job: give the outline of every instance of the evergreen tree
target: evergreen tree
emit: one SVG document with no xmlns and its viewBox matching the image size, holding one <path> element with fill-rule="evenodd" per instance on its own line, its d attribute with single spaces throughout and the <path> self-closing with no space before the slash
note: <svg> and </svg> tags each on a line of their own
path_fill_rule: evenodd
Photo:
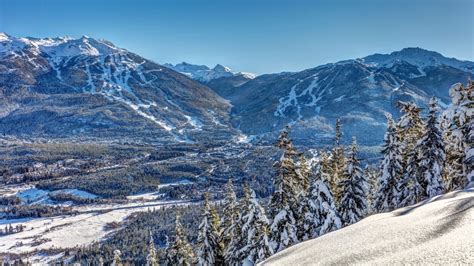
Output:
<svg viewBox="0 0 474 266">
<path fill-rule="evenodd" d="M 342 226 L 331 191 L 324 180 L 324 174 L 323 169 L 320 164 L 317 170 L 317 174 L 312 178 L 307 196 L 303 197 L 300 203 L 300 211 L 302 214 L 302 218 L 301 239 L 305 240 L 317 237 L 334 230 L 338 229 Z"/>
<path fill-rule="evenodd" d="M 380 172 L 376 169 L 368 165 L 367 165 L 364 170 L 364 176 L 367 178 L 368 182 L 368 191 L 367 195 L 368 205 L 368 214 L 373 214 L 377 212 L 376 207 L 375 209 L 376 196 L 378 189 L 378 184 L 379 180 Z"/>
<path fill-rule="evenodd" d="M 149 234 L 150 236 L 148 248 L 148 254 L 146 258 L 146 265 L 149 266 L 158 266 L 159 264 L 157 260 L 157 254 L 153 238 L 152 232 L 150 230 Z"/>
<path fill-rule="evenodd" d="M 248 185 L 245 185 L 244 190 L 245 194 L 243 200 L 245 207 L 245 211 L 242 215 L 242 234 L 247 240 L 246 245 L 241 248 L 240 253 L 244 265 L 253 265 L 265 259 L 273 254 L 273 251 L 269 242 L 269 232 L 268 227 L 269 223 L 264 210 L 257 200 L 255 193 Z"/>
<path fill-rule="evenodd" d="M 403 172 L 402 166 L 403 162 L 402 157 L 401 145 L 397 136 L 397 129 L 394 121 L 389 113 L 386 113 L 387 121 L 387 130 L 384 139 L 383 149 L 382 152 L 383 158 L 380 169 L 381 173 L 379 180 L 377 192 L 375 196 L 375 200 L 374 209 L 380 212 L 393 210 L 397 205 L 397 195 L 398 197 L 397 185 Z"/>
<path fill-rule="evenodd" d="M 218 221 L 217 215 L 211 206 L 209 202 L 209 196 L 207 192 L 205 195 L 205 199 L 203 208 L 202 221 L 199 226 L 199 233 L 197 243 L 197 261 L 198 265 L 217 265 L 223 263 L 222 258 L 222 249 L 221 245 L 219 241 L 220 233 Z"/>
<path fill-rule="evenodd" d="M 338 186 L 342 189 L 339 213 L 344 224 L 345 225 L 350 225 L 360 220 L 366 215 L 368 210 L 367 195 L 368 185 L 367 180 L 362 171 L 358 157 L 358 149 L 355 137 L 354 136 L 349 156 L 347 160 L 347 165 L 343 176 Z"/>
<path fill-rule="evenodd" d="M 225 248 L 224 256 L 226 265 L 237 265 L 241 262 L 242 258 L 240 256 L 239 252 L 246 244 L 246 239 L 242 233 L 242 229 L 241 227 L 243 223 L 242 218 L 241 210 L 245 209 L 241 206 L 241 202 L 236 209 L 237 214 L 236 216 L 236 220 L 232 223 L 230 227 L 224 229 L 224 232 L 228 232 L 229 236 L 232 236 L 229 241 Z"/>
<path fill-rule="evenodd" d="M 304 153 L 300 153 L 299 156 L 299 162 L 297 172 L 299 179 L 298 189 L 298 193 L 302 191 L 307 191 L 309 188 L 310 168 L 307 161 L 305 156 Z"/>
<path fill-rule="evenodd" d="M 180 222 L 180 217 L 178 216 L 176 217 L 175 232 L 175 238 L 174 242 L 170 244 L 166 251 L 166 256 L 165 265 L 192 265 L 195 260 L 195 255 L 190 245 L 187 240 L 186 234 Z"/>
<path fill-rule="evenodd" d="M 235 220 L 229 228 L 224 228 L 224 232 L 229 231 L 229 233 L 232 237 L 228 243 L 225 247 L 225 265 L 240 265 L 242 261 L 245 257 L 240 253 L 241 249 L 247 245 L 247 240 L 246 236 L 242 232 L 242 225 L 245 223 L 243 218 L 243 214 L 247 209 L 247 201 L 242 198 L 238 203 L 236 207 L 236 211 Z"/>
<path fill-rule="evenodd" d="M 270 227 L 271 235 L 271 242 L 273 250 L 279 251 L 297 242 L 296 216 L 295 212 L 297 192 L 296 185 L 299 179 L 294 160 L 295 155 L 297 154 L 289 137 L 289 128 L 287 127 L 280 135 L 277 145 L 282 151 L 282 157 L 273 165 L 276 169 L 277 175 L 274 180 L 274 192 L 272 195 L 270 205 L 270 215 L 273 219 Z"/>
<path fill-rule="evenodd" d="M 418 180 L 419 170 L 419 164 L 418 159 L 416 154 L 414 155 L 410 155 L 406 164 L 406 171 L 396 187 L 399 192 L 397 199 L 397 207 L 403 207 L 411 205 L 421 201 L 424 197 L 424 190 Z M 415 154 L 415 151 L 411 152 Z"/>
<path fill-rule="evenodd" d="M 222 228 L 221 241 L 224 247 L 228 247 L 232 240 L 236 235 L 235 228 L 239 213 L 237 200 L 233 184 L 232 179 L 229 179 L 226 185 L 225 190 L 225 195 L 223 207 L 223 213 L 221 222 Z"/>
<path fill-rule="evenodd" d="M 417 107 L 414 103 L 410 103 L 398 102 L 399 105 L 403 114 L 398 124 L 398 139 L 400 140 L 403 159 L 403 174 L 402 178 L 397 185 L 398 192 L 397 201 L 397 206 L 402 207 L 416 203 L 420 201 L 424 198 L 424 193 L 426 186 L 420 172 L 420 156 L 418 148 L 418 142 L 424 133 L 424 124 L 420 115 L 421 109 Z"/>
<path fill-rule="evenodd" d="M 467 177 L 468 186 L 473 187 L 474 185 L 474 81 L 470 80 L 466 89 L 466 96 L 465 100 L 462 105 L 466 111 L 466 119 L 464 128 L 463 133 L 464 133 L 465 151 L 466 157 L 463 163 L 466 165 Z"/>
<path fill-rule="evenodd" d="M 429 113 L 426 125 L 426 130 L 418 146 L 418 149 L 420 153 L 420 157 L 419 170 L 426 186 L 426 191 L 423 196 L 430 198 L 443 193 L 444 187 L 442 177 L 443 167 L 445 156 L 441 131 L 438 124 L 437 117 L 437 112 L 438 108 L 436 99 L 434 97 L 430 100 L 429 107 Z"/>
<path fill-rule="evenodd" d="M 344 147 L 341 143 L 342 137 L 342 121 L 338 118 L 336 122 L 335 131 L 335 137 L 334 146 L 332 150 L 331 157 L 331 161 L 330 159 L 332 169 L 330 175 L 329 183 L 337 203 L 339 201 L 341 194 L 341 189 L 338 185 L 340 180 L 343 176 L 346 163 L 344 153 Z"/>
<path fill-rule="evenodd" d="M 469 126 L 469 122 L 472 124 L 473 109 L 472 104 L 472 81 L 471 86 L 466 89 L 461 83 L 454 84 L 449 91 L 452 101 L 451 105 L 444 111 L 442 123 L 443 129 L 443 133 L 446 155 L 444 180 L 446 184 L 446 190 L 451 191 L 464 188 L 468 182 L 468 173 L 466 156 L 466 152 L 469 146 L 466 141 L 469 137 Z M 471 94 L 471 107 L 469 107 L 469 94 Z M 470 146 L 472 147 L 472 142 Z"/>
<path fill-rule="evenodd" d="M 121 259 L 121 251 L 117 249 L 113 252 L 114 254 L 113 262 L 112 262 L 111 266 L 121 266 L 123 265 Z"/>
</svg>

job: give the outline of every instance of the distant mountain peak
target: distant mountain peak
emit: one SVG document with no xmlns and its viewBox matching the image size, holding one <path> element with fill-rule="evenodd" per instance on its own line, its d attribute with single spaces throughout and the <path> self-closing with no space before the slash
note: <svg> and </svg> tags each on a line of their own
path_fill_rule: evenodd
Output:
<svg viewBox="0 0 474 266">
<path fill-rule="evenodd" d="M 213 69 L 214 71 L 223 72 L 231 72 L 233 71 L 229 68 L 220 64 L 217 64 Z"/>
<path fill-rule="evenodd" d="M 448 58 L 439 53 L 418 47 L 408 47 L 399 51 L 395 51 L 389 54 L 381 54 L 377 53 L 357 60 L 369 65 L 380 67 L 390 67 L 399 62 L 403 61 L 422 69 L 428 67 L 444 65 L 463 70 L 474 74 L 474 62 L 466 61 L 462 61 L 455 58 Z"/>
<path fill-rule="evenodd" d="M 242 76 L 248 79 L 253 79 L 256 75 L 251 73 L 243 72 L 233 72 L 230 68 L 220 64 L 216 64 L 216 66 L 212 69 L 207 66 L 203 65 L 196 65 L 184 62 L 175 65 L 167 63 L 163 65 L 189 77 L 202 82 L 208 82 L 212 80 L 224 77 Z"/>
<path fill-rule="evenodd" d="M 125 50 L 118 48 L 109 41 L 99 40 L 89 37 L 85 35 L 80 38 L 76 39 L 69 37 L 41 38 L 26 37 L 20 38 L 14 37 L 4 33 L 0 33 L 0 54 L 13 55 L 11 54 L 21 55 L 26 49 L 36 54 L 39 53 L 43 53 L 47 54 L 51 57 L 71 57 L 81 55 L 88 55 L 92 56 L 107 55 Z"/>
</svg>

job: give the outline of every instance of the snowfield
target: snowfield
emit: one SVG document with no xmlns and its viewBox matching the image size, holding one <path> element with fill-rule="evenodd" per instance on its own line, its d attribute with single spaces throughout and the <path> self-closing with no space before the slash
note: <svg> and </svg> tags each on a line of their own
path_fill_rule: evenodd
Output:
<svg viewBox="0 0 474 266">
<path fill-rule="evenodd" d="M 418 264 L 426 265 L 435 264 L 439 265 L 474 264 L 474 188 L 458 191 L 436 197 L 424 202 L 388 213 L 377 214 L 366 218 L 355 224 L 314 239 L 296 245 L 274 255 L 260 265 L 323 265 L 368 264 L 387 265 Z"/>
<path fill-rule="evenodd" d="M 107 230 L 106 224 L 113 222 L 121 222 L 132 213 L 167 206 L 186 203 L 186 201 L 149 201 L 147 202 L 131 202 L 123 204 L 100 204 L 76 207 L 74 208 L 80 213 L 76 215 L 68 215 L 44 218 L 28 218 L 22 219 L 0 220 L 0 226 L 21 224 L 25 227 L 24 231 L 0 237 L 0 253 L 14 253 L 18 254 L 52 248 L 70 248 L 82 246 L 86 246 L 107 236 L 112 230 Z"/>
</svg>

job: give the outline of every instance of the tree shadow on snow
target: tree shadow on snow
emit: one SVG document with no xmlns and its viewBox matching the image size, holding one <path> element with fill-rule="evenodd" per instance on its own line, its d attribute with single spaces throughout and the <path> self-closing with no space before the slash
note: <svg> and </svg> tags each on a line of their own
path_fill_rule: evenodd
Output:
<svg viewBox="0 0 474 266">
<path fill-rule="evenodd" d="M 393 212 L 394 217 L 395 216 L 402 216 L 410 213 L 414 211 L 420 207 L 430 203 L 445 199 L 449 199 L 454 198 L 460 194 L 461 193 L 474 193 L 474 189 L 467 189 L 465 190 L 460 190 L 452 192 L 448 194 L 441 195 L 428 199 L 422 201 L 414 205 L 402 208 L 401 210 L 397 210 Z M 470 200 L 474 200 L 471 197 L 471 199 L 467 198 Z"/>
</svg>

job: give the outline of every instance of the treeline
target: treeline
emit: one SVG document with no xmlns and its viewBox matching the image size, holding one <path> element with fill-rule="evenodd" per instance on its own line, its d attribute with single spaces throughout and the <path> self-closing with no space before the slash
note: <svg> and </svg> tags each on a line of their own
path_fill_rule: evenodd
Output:
<svg viewBox="0 0 474 266">
<path fill-rule="evenodd" d="M 4 212 L 4 217 L 10 219 L 16 218 L 39 217 L 49 217 L 63 215 L 69 215 L 78 213 L 72 209 L 74 208 L 67 206 L 58 206 L 40 205 L 34 204 L 36 205 L 17 205 L 11 206 L 6 208 Z"/>
<path fill-rule="evenodd" d="M 21 232 L 24 230 L 24 226 L 21 224 L 15 225 L 17 226 L 13 226 L 10 224 L 8 225 L 6 225 L 4 229 L 1 229 L 0 227 L 0 236 L 5 235 L 12 234 L 16 233 Z"/>
</svg>

